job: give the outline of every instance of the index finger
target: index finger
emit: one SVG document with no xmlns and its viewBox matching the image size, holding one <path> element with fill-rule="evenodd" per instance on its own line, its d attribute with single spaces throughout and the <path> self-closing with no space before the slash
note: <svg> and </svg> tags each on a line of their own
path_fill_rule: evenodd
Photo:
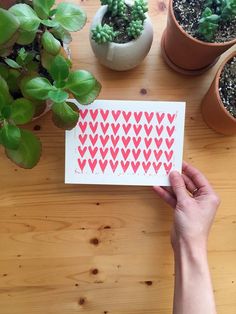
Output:
<svg viewBox="0 0 236 314">
<path fill-rule="evenodd" d="M 193 182 L 199 190 L 206 192 L 212 192 L 213 190 L 213 189 L 209 182 L 203 174 L 197 169 L 186 162 L 184 160 L 183 165 L 183 171 Z"/>
</svg>

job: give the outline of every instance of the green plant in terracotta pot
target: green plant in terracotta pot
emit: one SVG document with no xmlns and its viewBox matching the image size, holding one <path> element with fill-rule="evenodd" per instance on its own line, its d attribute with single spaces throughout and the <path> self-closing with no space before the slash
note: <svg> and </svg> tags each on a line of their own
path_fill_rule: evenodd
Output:
<svg viewBox="0 0 236 314">
<path fill-rule="evenodd" d="M 76 5 L 68 3 L 60 3 L 56 8 L 54 0 L 45 1 L 35 0 L 31 1 L 17 1 L 25 3 L 18 3 L 12 6 L 7 10 L 0 8 L 0 145 L 4 147 L 7 156 L 15 163 L 24 168 L 33 168 L 39 160 L 41 155 L 41 145 L 39 139 L 31 132 L 20 126 L 28 123 L 43 113 L 51 107 L 54 124 L 63 129 L 69 130 L 76 126 L 79 118 L 79 112 L 76 106 L 68 101 L 71 94 L 81 104 L 86 105 L 92 103 L 99 94 L 101 86 L 91 73 L 84 70 L 71 70 L 72 64 L 63 50 L 63 43 L 68 44 L 71 40 L 70 32 L 78 31 L 86 24 L 86 13 Z"/>
<path fill-rule="evenodd" d="M 171 0 L 170 2 L 167 26 L 162 38 L 162 51 L 164 59 L 170 67 L 178 72 L 189 75 L 195 75 L 203 73 L 215 64 L 220 56 L 224 52 L 236 43 L 236 0 L 205 0 L 197 1 Z"/>
</svg>

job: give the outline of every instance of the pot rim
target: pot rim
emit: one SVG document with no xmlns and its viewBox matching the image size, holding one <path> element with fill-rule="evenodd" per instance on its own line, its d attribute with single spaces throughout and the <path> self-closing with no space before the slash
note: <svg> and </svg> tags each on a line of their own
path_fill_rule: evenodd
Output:
<svg viewBox="0 0 236 314">
<path fill-rule="evenodd" d="M 214 82 L 214 88 L 215 88 L 217 92 L 216 91 L 217 99 L 218 101 L 220 106 L 227 116 L 235 123 L 236 123 L 236 118 L 233 117 L 228 111 L 225 107 L 221 98 L 219 91 L 219 83 L 221 75 L 222 72 L 225 66 L 228 62 L 230 60 L 235 57 L 236 57 L 236 51 L 234 51 L 229 55 L 227 57 L 221 65 L 217 72 Z"/>
<path fill-rule="evenodd" d="M 217 47 L 222 47 L 235 44 L 236 42 L 236 38 L 232 40 L 222 43 L 211 43 L 202 41 L 193 37 L 186 32 L 179 24 L 175 16 L 173 6 L 173 1 L 175 0 L 171 0 L 169 4 L 169 11 L 171 14 L 175 24 L 177 27 L 181 32 L 183 34 L 191 40 L 195 42 L 196 43 L 200 44 L 204 46 Z"/>
<path fill-rule="evenodd" d="M 138 41 L 140 40 L 143 34 L 148 23 L 152 24 L 151 21 L 150 17 L 149 17 L 148 13 L 145 13 L 146 17 L 147 17 L 145 21 L 144 22 L 144 29 L 139 37 L 130 41 L 126 43 L 121 43 L 109 42 L 102 45 L 112 45 L 114 47 L 122 47 L 126 48 L 133 45 Z M 107 11 L 107 5 L 103 5 L 96 11 L 95 16 L 99 12 L 104 10 L 105 11 L 103 15 L 102 14 L 101 22 L 103 18 Z M 132 2 L 128 1 L 125 1 L 125 2 L 130 4 Z M 100 44 L 98 44 L 94 41 L 98 46 Z M 90 33 L 90 38 L 91 36 L 91 31 Z"/>
</svg>

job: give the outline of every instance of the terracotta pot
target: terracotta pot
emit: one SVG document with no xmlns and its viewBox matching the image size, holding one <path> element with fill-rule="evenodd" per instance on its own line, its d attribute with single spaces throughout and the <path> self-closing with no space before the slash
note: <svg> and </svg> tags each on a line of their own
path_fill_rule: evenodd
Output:
<svg viewBox="0 0 236 314">
<path fill-rule="evenodd" d="M 202 114 L 205 121 L 211 128 L 220 133 L 226 135 L 232 135 L 236 134 L 236 120 L 227 110 L 224 106 L 219 92 L 219 82 L 222 71 L 227 62 L 236 56 L 236 51 L 229 56 L 221 66 L 218 71 L 214 80 L 209 90 L 205 96 L 203 100 L 201 108 L 202 108 Z"/>
<path fill-rule="evenodd" d="M 162 52 L 164 59 L 169 66 L 176 71 L 183 74 L 190 75 L 198 75 L 205 72 L 215 64 L 218 60 L 219 56 L 227 50 L 236 43 L 236 39 L 225 43 L 208 43 L 198 40 L 194 38 L 188 34 L 181 28 L 176 19 L 174 14 L 173 5 L 173 0 L 170 0 L 168 18 L 166 30 L 163 32 L 161 47 L 162 45 Z"/>
<path fill-rule="evenodd" d="M 91 30 L 101 23 L 104 16 L 107 11 L 107 6 L 103 5 L 97 12 L 93 19 L 90 31 L 90 40 L 91 46 L 95 55 L 99 59 L 100 63 L 111 69 L 118 71 L 124 71 L 132 69 L 139 65 L 147 55 L 151 47 L 153 40 L 153 29 L 151 21 L 148 15 L 144 23 L 144 29 L 141 35 L 135 40 L 122 44 L 114 43 L 114 42 L 103 44 L 97 44 L 91 37 Z M 130 1 L 126 1 L 127 5 L 131 5 L 134 3 Z"/>
<path fill-rule="evenodd" d="M 16 3 L 16 0 L 1 0 L 0 3 L 0 7 L 5 8 L 3 9 L 8 9 L 9 8 Z"/>
</svg>

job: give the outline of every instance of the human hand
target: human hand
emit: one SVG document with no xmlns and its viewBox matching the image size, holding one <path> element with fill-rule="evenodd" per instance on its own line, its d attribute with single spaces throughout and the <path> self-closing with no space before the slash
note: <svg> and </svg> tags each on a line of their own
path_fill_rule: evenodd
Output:
<svg viewBox="0 0 236 314">
<path fill-rule="evenodd" d="M 219 198 L 203 174 L 192 166 L 184 162 L 183 165 L 183 174 L 181 175 L 175 171 L 170 174 L 171 188 L 163 187 L 154 187 L 154 189 L 160 197 L 174 209 L 174 221 L 171 238 L 174 251 L 178 250 L 181 243 L 185 243 L 188 247 L 197 246 L 202 246 L 206 247 L 208 236 L 210 230 L 218 207 L 220 203 Z"/>
</svg>

